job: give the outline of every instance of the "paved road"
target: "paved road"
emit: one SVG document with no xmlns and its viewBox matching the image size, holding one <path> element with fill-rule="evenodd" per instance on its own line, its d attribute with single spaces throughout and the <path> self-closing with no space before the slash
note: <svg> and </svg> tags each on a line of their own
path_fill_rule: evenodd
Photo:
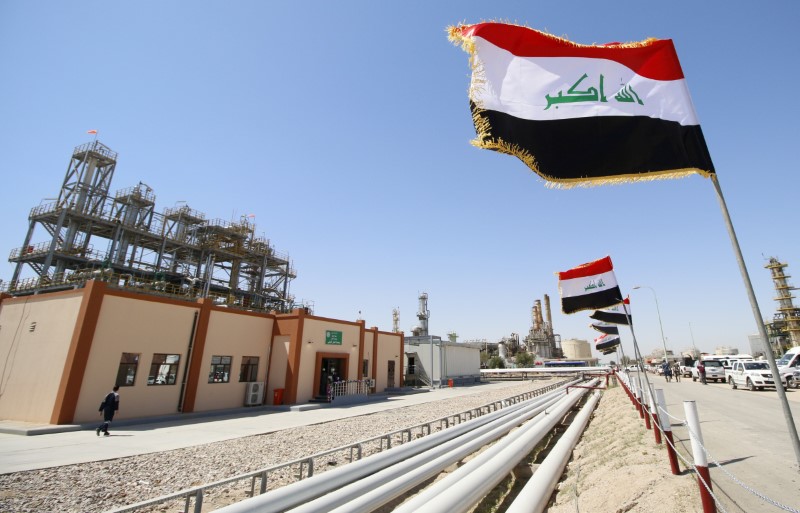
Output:
<svg viewBox="0 0 800 513">
<path fill-rule="evenodd" d="M 729 385 L 709 383 L 705 386 L 688 378 L 682 378 L 681 382 L 666 382 L 663 377 L 647 374 L 655 388 L 663 388 L 670 416 L 685 419 L 683 401 L 696 401 L 704 443 L 710 454 L 709 465 L 715 493 L 722 502 L 724 510 L 729 513 L 744 512 L 768 512 L 781 510 L 756 496 L 735 482 L 725 471 L 765 496 L 795 510 L 800 510 L 800 469 L 796 461 L 782 407 L 774 390 L 751 392 L 745 389 L 732 390 Z M 673 429 L 679 448 L 688 460 L 692 462 L 688 431 L 672 418 Z M 790 389 L 786 393 L 796 427 L 800 425 L 800 389 Z M 714 465 L 712 458 L 720 465 Z"/>
</svg>

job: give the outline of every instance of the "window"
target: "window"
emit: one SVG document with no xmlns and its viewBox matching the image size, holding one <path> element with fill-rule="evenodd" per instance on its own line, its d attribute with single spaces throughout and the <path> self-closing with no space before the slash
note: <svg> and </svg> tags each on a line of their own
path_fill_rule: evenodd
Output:
<svg viewBox="0 0 800 513">
<path fill-rule="evenodd" d="M 253 382 L 257 381 L 258 363 L 260 358 L 252 356 L 243 356 L 241 366 L 239 380 L 241 382 Z"/>
<path fill-rule="evenodd" d="M 131 353 L 122 353 L 119 365 L 118 372 L 115 384 L 118 386 L 134 386 L 135 378 L 139 360 L 139 354 Z"/>
<path fill-rule="evenodd" d="M 363 360 L 362 369 L 362 377 L 366 379 L 369 375 L 369 362 L 368 358 Z"/>
<path fill-rule="evenodd" d="M 154 354 L 150 368 L 147 385 L 174 385 L 176 380 L 180 355 L 174 354 Z"/>
<path fill-rule="evenodd" d="M 211 366 L 209 376 L 209 383 L 228 383 L 230 378 L 230 372 L 232 357 L 230 356 L 218 356 L 214 355 L 211 360 Z"/>
</svg>

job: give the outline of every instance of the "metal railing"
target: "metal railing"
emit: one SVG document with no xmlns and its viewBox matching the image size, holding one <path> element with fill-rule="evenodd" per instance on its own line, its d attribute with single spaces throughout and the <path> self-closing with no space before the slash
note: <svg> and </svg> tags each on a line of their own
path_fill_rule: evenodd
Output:
<svg viewBox="0 0 800 513">
<path fill-rule="evenodd" d="M 111 510 L 107 513 L 120 513 L 131 512 L 173 501 L 183 500 L 183 513 L 201 513 L 205 493 L 209 490 L 246 480 L 250 480 L 248 493 L 250 497 L 268 492 L 270 475 L 280 474 L 298 481 L 313 476 L 316 469 L 330 469 L 331 456 L 342 454 L 347 462 L 357 461 L 369 455 L 391 449 L 393 445 L 400 445 L 472 419 L 530 399 L 554 390 L 570 382 L 570 379 L 562 379 L 555 383 L 504 399 L 491 402 L 481 406 L 457 413 L 343 446 L 317 453 L 285 463 L 245 473 L 221 480 Z M 272 487 L 277 490 L 282 485 Z M 256 494 L 256 483 L 259 489 Z"/>
<path fill-rule="evenodd" d="M 363 380 L 356 380 L 340 381 L 329 384 L 327 389 L 328 401 L 332 401 L 336 397 L 356 395 L 368 395 L 375 384 L 374 380 L 370 379 L 365 379 Z"/>
</svg>

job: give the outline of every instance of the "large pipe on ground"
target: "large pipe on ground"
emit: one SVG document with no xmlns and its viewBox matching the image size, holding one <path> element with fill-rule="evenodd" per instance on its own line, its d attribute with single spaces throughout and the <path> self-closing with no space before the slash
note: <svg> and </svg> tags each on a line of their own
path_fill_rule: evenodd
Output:
<svg viewBox="0 0 800 513">
<path fill-rule="evenodd" d="M 561 400 L 549 411 L 540 422 L 526 424 L 459 468 L 395 510 L 395 513 L 465 513 L 473 507 L 505 478 L 518 463 L 530 453 L 555 425 L 559 423 L 588 390 L 578 389 Z M 598 380 L 593 380 L 589 386 L 595 385 Z"/>
<path fill-rule="evenodd" d="M 574 448 L 581 436 L 601 396 L 598 390 L 590 398 L 579 413 L 575 416 L 571 424 L 517 496 L 505 513 L 540 513 L 545 510 L 556 486 L 572 454 Z"/>
</svg>

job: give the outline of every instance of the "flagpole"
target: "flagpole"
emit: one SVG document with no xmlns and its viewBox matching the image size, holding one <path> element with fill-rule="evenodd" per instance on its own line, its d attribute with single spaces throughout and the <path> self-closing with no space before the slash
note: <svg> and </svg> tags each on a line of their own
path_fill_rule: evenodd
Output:
<svg viewBox="0 0 800 513">
<path fill-rule="evenodd" d="M 629 328 L 631 332 L 633 341 L 634 353 L 637 363 L 637 372 L 644 376 L 644 380 L 648 390 L 652 390 L 647 374 L 644 369 L 643 363 L 643 359 L 640 352 L 633 327 L 631 318 L 623 300 L 622 302 L 623 311 L 628 322 Z"/>
<path fill-rule="evenodd" d="M 793 418 L 778 369 L 770 346 L 769 340 L 747 270 L 720 185 L 716 174 L 712 174 L 711 179 L 715 189 L 726 226 L 748 296 L 759 333 L 765 345 L 765 351 L 771 370 L 777 393 L 782 406 L 784 415 L 789 431 L 798 467 L 800 470 L 800 439 Z"/>
</svg>

